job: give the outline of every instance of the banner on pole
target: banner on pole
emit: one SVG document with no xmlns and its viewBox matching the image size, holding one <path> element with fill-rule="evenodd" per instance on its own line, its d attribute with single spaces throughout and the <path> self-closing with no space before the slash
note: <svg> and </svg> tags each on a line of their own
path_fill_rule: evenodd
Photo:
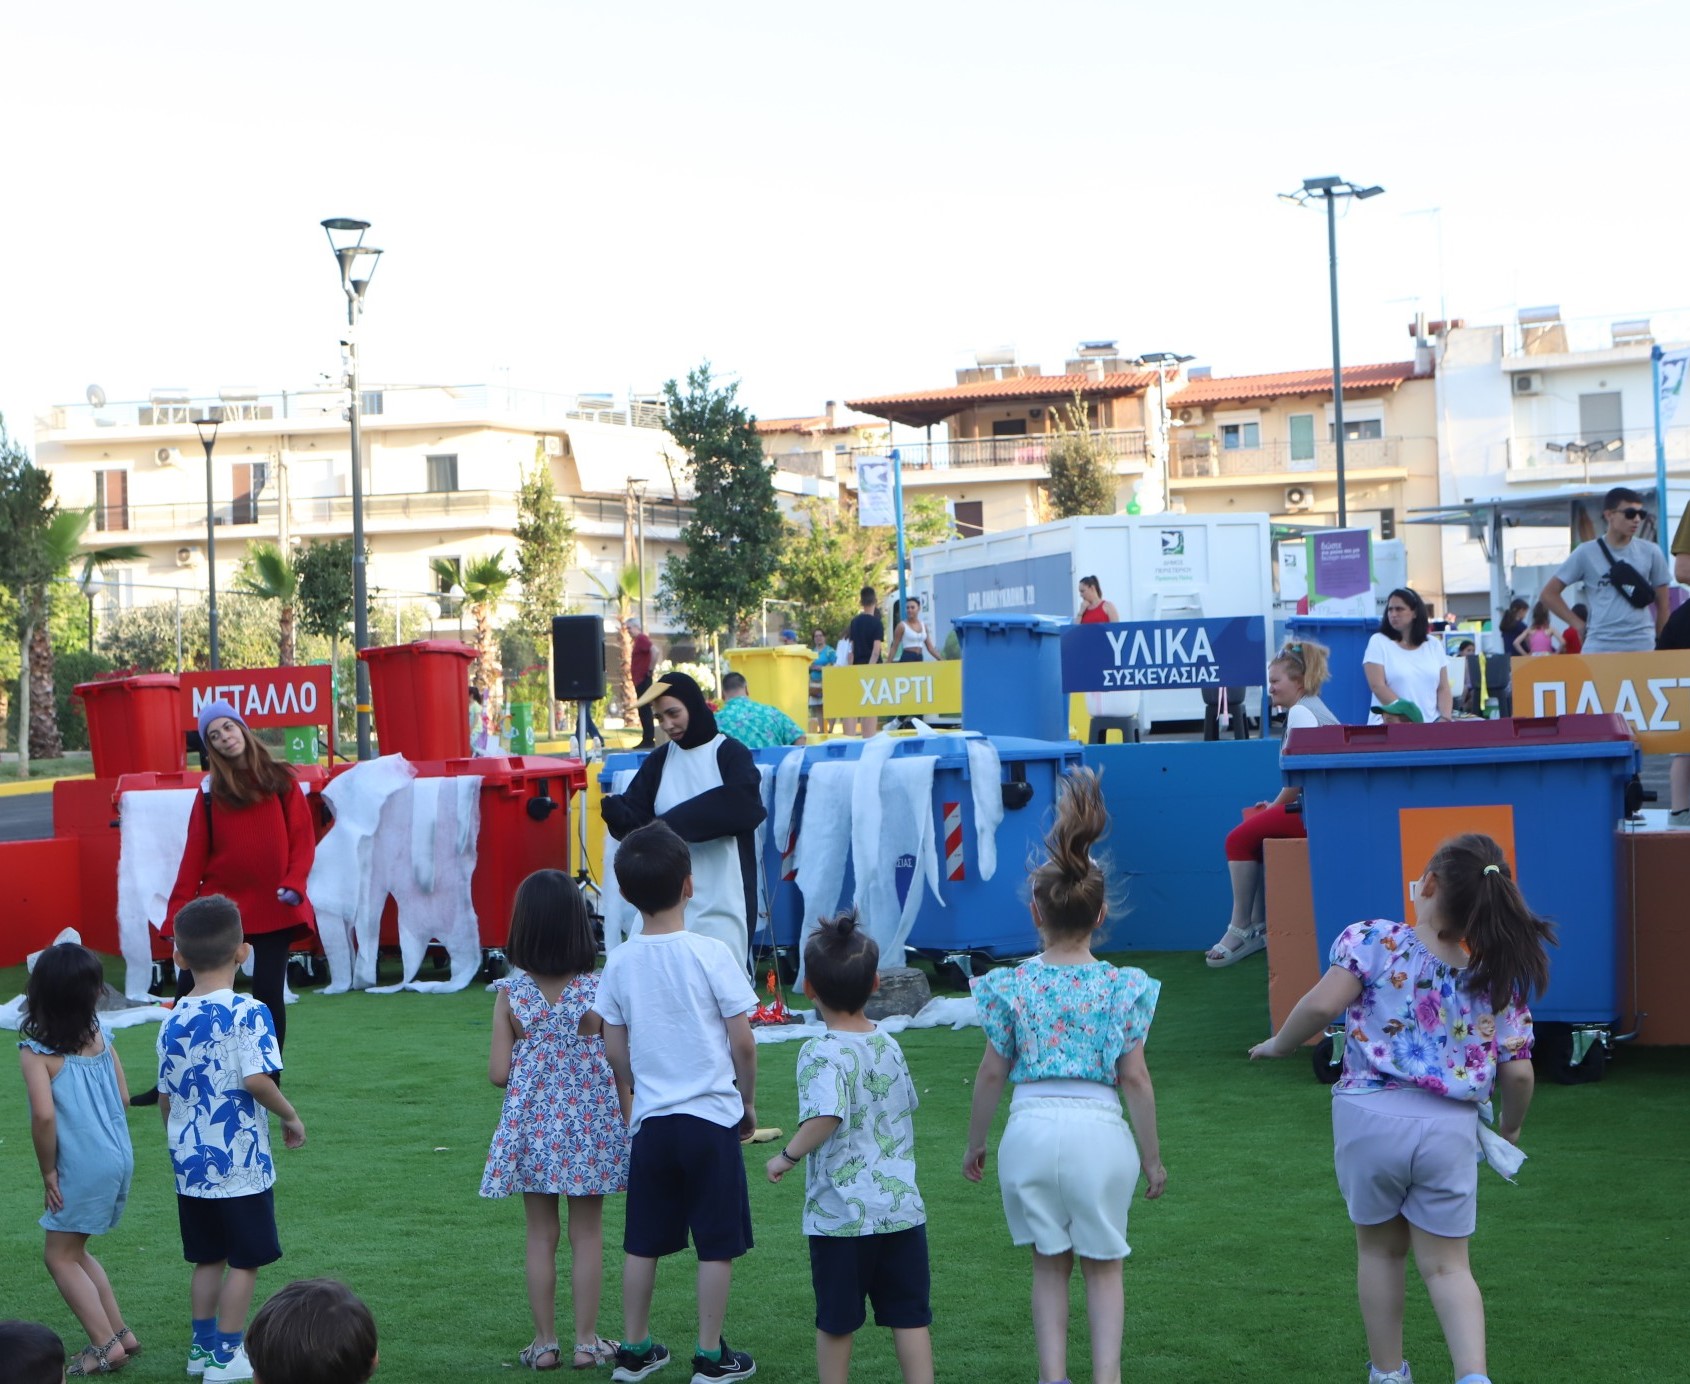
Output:
<svg viewBox="0 0 1690 1384">
<path fill-rule="evenodd" d="M 1264 685 L 1267 660 L 1265 621 L 1261 616 L 1129 622 L 1067 626 L 1061 633 L 1062 680 L 1064 693 Z"/>
<path fill-rule="evenodd" d="M 894 498 L 894 462 L 887 458 L 861 458 L 855 463 L 858 489 L 858 521 L 860 527 L 896 527 L 896 512 Z"/>
<path fill-rule="evenodd" d="M 1690 371 L 1690 347 L 1662 352 L 1659 363 L 1659 398 L 1660 426 L 1663 431 L 1671 426 L 1683 395 L 1687 375 Z M 1660 503 L 1666 503 L 1664 495 Z"/>
</svg>

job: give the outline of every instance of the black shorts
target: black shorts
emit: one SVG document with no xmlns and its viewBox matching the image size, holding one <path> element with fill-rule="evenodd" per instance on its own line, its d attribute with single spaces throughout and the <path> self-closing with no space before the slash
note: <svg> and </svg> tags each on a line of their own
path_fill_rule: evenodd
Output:
<svg viewBox="0 0 1690 1384">
<path fill-rule="evenodd" d="M 816 1325 L 825 1334 L 840 1336 L 853 1334 L 866 1321 L 865 1298 L 873 1305 L 876 1325 L 893 1329 L 919 1328 L 931 1325 L 930 1274 L 925 1225 L 890 1233 L 855 1236 L 809 1236 L 813 1288 L 817 1302 Z"/>
<path fill-rule="evenodd" d="M 632 1142 L 625 1216 L 624 1252 L 638 1257 L 658 1258 L 687 1249 L 689 1229 L 697 1257 L 703 1261 L 732 1260 L 745 1254 L 753 1245 L 746 1172 L 738 1131 L 695 1116 L 680 1114 L 644 1119 Z"/>
<path fill-rule="evenodd" d="M 278 1261 L 282 1256 L 275 1219 L 273 1188 L 259 1193 L 229 1198 L 203 1198 L 178 1194 L 177 1201 L 184 1258 L 195 1265 L 227 1262 L 230 1268 L 256 1269 Z"/>
</svg>

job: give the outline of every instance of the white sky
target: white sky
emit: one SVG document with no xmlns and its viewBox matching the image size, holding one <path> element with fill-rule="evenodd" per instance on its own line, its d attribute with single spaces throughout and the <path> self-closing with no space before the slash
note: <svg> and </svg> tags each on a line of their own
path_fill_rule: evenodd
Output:
<svg viewBox="0 0 1690 1384">
<path fill-rule="evenodd" d="M 1405 359 L 1415 308 L 1498 322 L 1522 305 L 1559 303 L 1567 317 L 1645 315 L 1686 306 L 1685 65 L 1690 8 L 1679 0 L 1421 0 L 1417 3 L 1084 0 L 858 3 L 482 0 L 478 5 L 307 0 L 271 5 L 94 2 L 0 6 L 0 123 L 9 196 L 0 217 L 0 412 L 27 443 L 35 411 L 98 382 L 115 401 L 161 386 L 295 388 L 336 367 L 344 303 L 319 219 L 362 216 L 386 254 L 370 291 L 363 350 L 366 381 L 510 382 L 564 392 L 653 388 L 707 357 L 764 417 L 818 411 L 823 401 L 945 385 L 975 349 L 1006 344 L 1053 372 L 1080 338 L 1118 338 L 1125 351 L 1182 350 L 1223 374 L 1317 366 L 1329 359 L 1324 220 L 1274 197 L 1330 172 L 1388 189 L 1339 222 L 1345 360 Z"/>
</svg>

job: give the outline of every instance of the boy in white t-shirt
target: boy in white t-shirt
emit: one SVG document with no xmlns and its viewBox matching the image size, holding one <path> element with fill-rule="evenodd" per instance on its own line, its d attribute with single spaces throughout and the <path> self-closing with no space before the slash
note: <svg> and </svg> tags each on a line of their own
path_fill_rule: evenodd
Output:
<svg viewBox="0 0 1690 1384">
<path fill-rule="evenodd" d="M 699 1262 L 697 1281 L 698 1332 L 692 1384 L 749 1378 L 757 1369 L 750 1354 L 729 1348 L 721 1334 L 731 1284 L 732 1262 L 753 1247 L 748 1190 L 741 1144 L 755 1129 L 756 1049 L 748 1017 L 758 1004 L 740 959 L 720 940 L 685 931 L 685 910 L 693 889 L 688 845 L 666 824 L 658 820 L 626 835 L 613 862 L 620 892 L 642 915 L 642 930 L 612 951 L 601 976 L 594 1007 L 603 1020 L 606 1052 L 618 1081 L 633 1084 L 632 1135 L 624 1242 L 624 1337 L 611 1378 L 624 1384 L 644 1379 L 669 1363 L 669 1350 L 650 1336 L 650 1314 L 658 1259 L 686 1249 L 689 1230 Z"/>
</svg>

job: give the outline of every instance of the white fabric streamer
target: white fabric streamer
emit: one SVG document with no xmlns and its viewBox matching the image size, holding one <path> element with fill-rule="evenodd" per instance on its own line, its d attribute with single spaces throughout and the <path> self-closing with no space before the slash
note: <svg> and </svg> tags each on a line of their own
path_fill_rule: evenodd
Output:
<svg viewBox="0 0 1690 1384">
<path fill-rule="evenodd" d="M 375 983 L 381 912 L 387 895 L 372 897 L 371 879 L 378 831 L 388 802 L 415 779 L 415 768 L 400 755 L 392 755 L 358 763 L 329 782 L 323 794 L 335 813 L 334 825 L 318 845 L 307 891 L 317 915 L 319 937 L 330 969 L 330 983 L 322 993 L 336 995 L 354 988 L 367 989 Z"/>
<path fill-rule="evenodd" d="M 152 956 L 149 926 L 161 927 L 180 867 L 191 813 L 197 807 L 198 792 L 191 788 L 123 793 L 119 802 L 120 838 L 117 911 L 120 948 L 125 962 L 124 994 L 131 999 L 146 999 L 151 981 Z"/>
<path fill-rule="evenodd" d="M 806 753 L 801 747 L 791 749 L 781 760 L 776 770 L 772 827 L 772 838 L 777 849 L 785 853 L 791 846 L 792 821 Z"/>
<path fill-rule="evenodd" d="M 748 921 L 748 931 L 753 943 L 760 933 L 766 933 L 772 946 L 771 903 L 765 866 L 765 852 L 768 847 L 767 834 L 760 826 L 754 833 L 754 842 L 756 897 L 756 916 Z M 771 817 L 776 790 L 776 771 L 774 766 L 759 763 L 760 794 L 765 813 L 765 822 Z"/>
<path fill-rule="evenodd" d="M 838 909 L 851 842 L 853 796 L 858 766 L 854 761 L 830 760 L 813 763 L 807 776 L 802 824 L 797 837 L 794 878 L 804 903 L 799 943 L 800 976 L 802 980 L 802 950 L 820 918 L 831 915 Z"/>
<path fill-rule="evenodd" d="M 640 930 L 641 920 L 639 913 L 623 898 L 617 885 L 613 865 L 615 855 L 620 843 L 607 832 L 604 841 L 601 868 L 600 910 L 603 918 L 604 942 L 607 954 L 622 942 Z M 613 795 L 623 793 L 638 772 L 637 767 L 614 770 L 608 792 Z"/>
<path fill-rule="evenodd" d="M 856 877 L 856 903 L 862 925 L 878 945 L 883 967 L 902 964 L 904 944 L 920 909 L 924 885 L 940 897 L 931 790 L 937 759 L 930 755 L 893 756 L 895 741 L 878 736 L 864 748 L 852 797 L 852 859 Z M 898 861 L 912 856 L 914 870 L 903 905 L 899 905 L 896 889 Z"/>
<path fill-rule="evenodd" d="M 985 737 L 973 737 L 965 741 L 975 819 L 977 873 L 981 881 L 991 881 L 997 868 L 996 834 L 1005 814 L 1002 791 L 1000 758 L 996 746 Z"/>
<path fill-rule="evenodd" d="M 480 822 L 481 777 L 468 775 L 445 778 L 417 778 L 409 791 L 391 798 L 379 828 L 371 885 L 379 925 L 380 906 L 390 893 L 396 903 L 403 978 L 396 985 L 369 988 L 371 993 L 384 994 L 408 989 L 426 993 L 448 993 L 467 987 L 479 968 L 481 953 L 479 926 L 471 892 Z M 421 982 L 415 978 L 429 944 L 443 944 L 452 960 L 449 980 Z M 417 862 L 422 854 L 431 855 L 431 870 L 422 870 Z M 398 850 L 401 842 L 410 842 L 413 851 Z M 426 875 L 432 887 L 422 887 Z M 427 837 L 417 834 L 426 826 Z"/>
</svg>

